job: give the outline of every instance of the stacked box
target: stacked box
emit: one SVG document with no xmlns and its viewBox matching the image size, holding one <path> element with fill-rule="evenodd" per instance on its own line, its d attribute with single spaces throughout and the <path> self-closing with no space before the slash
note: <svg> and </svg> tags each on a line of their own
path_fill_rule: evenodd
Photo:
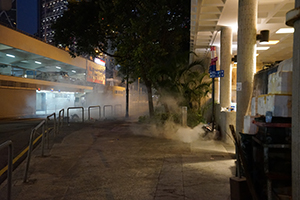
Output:
<svg viewBox="0 0 300 200">
<path fill-rule="evenodd" d="M 278 72 L 283 71 L 293 71 L 293 59 L 291 58 L 286 60 L 285 60 L 279 63 L 278 70 Z"/>
<path fill-rule="evenodd" d="M 267 107 L 266 106 L 266 111 L 270 111 L 272 112 L 272 116 L 279 117 L 291 117 L 292 115 L 292 95 L 286 95 L 276 94 L 274 95 L 267 95 L 266 99 L 266 103 Z"/>
<path fill-rule="evenodd" d="M 277 73 L 273 73 L 269 75 L 268 78 L 268 94 L 272 94 L 275 93 L 275 84 L 276 86 L 275 81 Z"/>
<path fill-rule="evenodd" d="M 257 113 L 261 115 L 265 115 L 267 111 L 271 111 L 272 112 L 272 116 L 277 117 L 291 117 L 292 115 L 292 95 L 278 94 L 269 94 L 265 95 L 260 95 L 258 98 L 258 102 Z"/>
<path fill-rule="evenodd" d="M 252 135 L 257 133 L 257 127 L 254 123 L 253 125 L 254 118 L 255 120 L 255 116 L 251 116 L 248 115 L 244 116 L 244 133 Z"/>
<path fill-rule="evenodd" d="M 273 93 L 278 94 L 292 94 L 292 72 L 288 71 L 282 71 L 278 72 L 278 81 L 276 83 L 275 92 Z"/>
<path fill-rule="evenodd" d="M 255 116 L 257 113 L 257 98 L 255 97 L 253 97 L 251 101 L 251 116 Z"/>
<path fill-rule="evenodd" d="M 261 115 L 265 115 L 267 110 L 266 109 L 267 105 L 266 107 L 266 96 L 268 95 L 260 95 L 259 97 L 258 95 L 257 102 L 257 114 Z"/>
</svg>

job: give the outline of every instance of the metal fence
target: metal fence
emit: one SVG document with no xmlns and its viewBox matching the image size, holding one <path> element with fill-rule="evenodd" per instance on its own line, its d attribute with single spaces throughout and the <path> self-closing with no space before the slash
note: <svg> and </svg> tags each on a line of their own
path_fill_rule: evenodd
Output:
<svg viewBox="0 0 300 200">
<path fill-rule="evenodd" d="M 91 116 L 90 112 L 91 108 L 99 108 L 99 121 L 101 118 L 101 108 L 98 104 L 97 106 L 89 106 L 88 109 L 88 120 L 90 120 L 90 116 Z"/>
<path fill-rule="evenodd" d="M 8 155 L 8 161 L 7 178 L 7 200 L 10 200 L 11 198 L 12 179 L 12 172 L 13 156 L 13 144 L 11 140 L 5 142 L 0 145 L 0 151 L 5 148 L 7 147 L 9 148 Z"/>
</svg>

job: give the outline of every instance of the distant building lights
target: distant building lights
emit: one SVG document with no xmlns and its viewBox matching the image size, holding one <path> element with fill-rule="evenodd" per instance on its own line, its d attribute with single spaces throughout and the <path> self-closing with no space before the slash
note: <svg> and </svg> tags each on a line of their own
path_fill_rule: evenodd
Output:
<svg viewBox="0 0 300 200">
<path fill-rule="evenodd" d="M 37 61 L 35 61 L 35 63 L 41 65 L 39 64 L 43 64 L 41 62 Z"/>
<path fill-rule="evenodd" d="M 7 57 L 15 58 L 15 56 L 11 54 L 6 54 Z"/>
<path fill-rule="evenodd" d="M 61 67 L 57 66 L 56 67 L 57 69 L 61 69 Z"/>
</svg>

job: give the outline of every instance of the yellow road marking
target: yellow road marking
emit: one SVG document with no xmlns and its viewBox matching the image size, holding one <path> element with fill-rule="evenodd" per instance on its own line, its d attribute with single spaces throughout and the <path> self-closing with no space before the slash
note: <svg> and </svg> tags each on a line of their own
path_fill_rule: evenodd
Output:
<svg viewBox="0 0 300 200">
<path fill-rule="evenodd" d="M 22 156 L 28 151 L 29 147 L 28 145 L 18 156 L 13 159 L 13 164 Z M 5 167 L 1 170 L 0 171 L 0 176 L 7 171 L 8 167 L 8 165 L 5 166 L 7 167 Z M 40 135 L 33 141 L 33 146 L 42 136 L 42 134 Z"/>
</svg>

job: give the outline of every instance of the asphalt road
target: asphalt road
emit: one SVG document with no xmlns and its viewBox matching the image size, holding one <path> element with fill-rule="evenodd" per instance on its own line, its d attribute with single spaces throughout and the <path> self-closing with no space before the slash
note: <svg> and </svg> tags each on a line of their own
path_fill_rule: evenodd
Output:
<svg viewBox="0 0 300 200">
<path fill-rule="evenodd" d="M 35 118 L 36 119 L 27 119 L 17 120 L 7 121 L 9 120 L 0 121 L 0 144 L 4 143 L 6 141 L 11 140 L 13 143 L 13 158 L 20 156 L 16 162 L 15 161 L 14 167 L 15 169 L 18 165 L 18 164 L 22 162 L 26 156 L 28 152 L 23 152 L 28 145 L 29 141 L 30 134 L 32 129 L 39 124 L 42 120 L 43 119 L 39 119 Z M 7 172 L 3 173 L 3 169 L 7 164 L 8 152 L 8 148 L 7 148 L 0 150 L 0 184 L 6 177 L 6 173 Z M 22 152 L 24 155 L 21 154 Z"/>
</svg>

